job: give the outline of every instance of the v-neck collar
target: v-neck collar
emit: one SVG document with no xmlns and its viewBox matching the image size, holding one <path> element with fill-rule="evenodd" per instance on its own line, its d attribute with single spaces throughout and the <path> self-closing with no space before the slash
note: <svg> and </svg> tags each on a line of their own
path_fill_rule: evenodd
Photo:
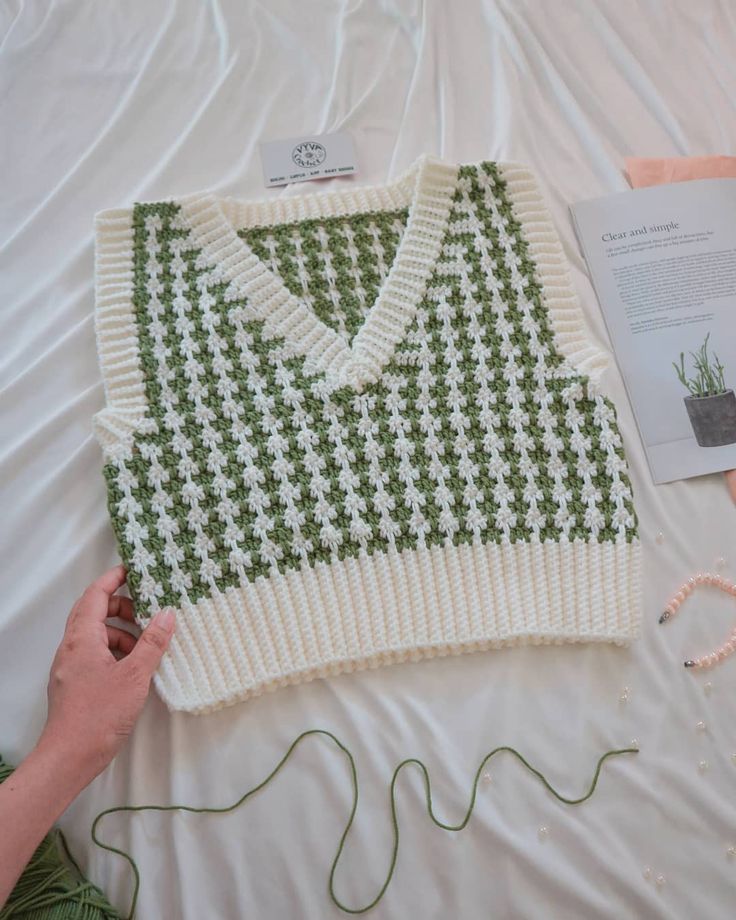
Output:
<svg viewBox="0 0 736 920">
<path fill-rule="evenodd" d="M 205 259 L 220 280 L 228 282 L 227 299 L 243 299 L 272 335 L 281 337 L 336 386 L 350 386 L 358 391 L 377 380 L 405 333 L 426 290 L 426 284 L 440 253 L 458 177 L 458 166 L 424 152 L 394 180 L 383 185 L 338 187 L 325 192 L 269 199 L 247 200 L 201 192 L 175 199 Z M 295 222 L 307 219 L 396 209 L 409 206 L 408 221 L 389 272 L 364 320 L 350 343 L 316 315 L 310 306 L 287 288 L 282 278 L 261 260 L 236 230 L 240 228 Z"/>
</svg>

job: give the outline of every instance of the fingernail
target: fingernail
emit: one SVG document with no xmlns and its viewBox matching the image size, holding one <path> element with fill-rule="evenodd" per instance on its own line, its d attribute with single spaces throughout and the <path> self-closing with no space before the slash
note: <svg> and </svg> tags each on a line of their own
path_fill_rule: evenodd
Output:
<svg viewBox="0 0 736 920">
<path fill-rule="evenodd" d="M 153 618 L 153 622 L 160 626 L 169 632 L 173 631 L 175 620 L 175 608 L 167 607 L 158 611 Z"/>
</svg>

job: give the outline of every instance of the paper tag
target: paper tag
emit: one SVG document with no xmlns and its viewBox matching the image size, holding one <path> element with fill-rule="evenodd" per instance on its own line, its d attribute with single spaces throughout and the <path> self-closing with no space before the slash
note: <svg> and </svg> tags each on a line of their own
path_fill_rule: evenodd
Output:
<svg viewBox="0 0 736 920">
<path fill-rule="evenodd" d="M 351 136 L 345 132 L 338 132 L 331 134 L 315 135 L 260 142 L 260 148 L 265 186 L 270 187 L 328 177 L 351 174 L 356 172 L 354 149 Z"/>
</svg>

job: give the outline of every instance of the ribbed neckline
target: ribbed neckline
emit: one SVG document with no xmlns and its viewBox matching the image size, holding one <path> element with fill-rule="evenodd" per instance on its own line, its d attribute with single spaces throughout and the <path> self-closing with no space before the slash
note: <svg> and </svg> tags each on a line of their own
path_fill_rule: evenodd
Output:
<svg viewBox="0 0 736 920">
<path fill-rule="evenodd" d="M 440 254 L 460 167 L 424 152 L 393 181 L 383 184 L 331 189 L 325 192 L 269 199 L 248 200 L 202 192 L 176 199 L 205 259 L 228 284 L 227 298 L 244 300 L 272 334 L 282 337 L 338 386 L 350 386 L 359 391 L 366 385 L 376 381 L 405 333 L 424 294 L 429 276 Z M 237 233 L 238 229 L 373 211 L 391 210 L 409 206 L 408 222 L 388 274 L 363 323 L 350 344 L 333 329 L 325 324 L 301 298 L 297 297 Z"/>
</svg>

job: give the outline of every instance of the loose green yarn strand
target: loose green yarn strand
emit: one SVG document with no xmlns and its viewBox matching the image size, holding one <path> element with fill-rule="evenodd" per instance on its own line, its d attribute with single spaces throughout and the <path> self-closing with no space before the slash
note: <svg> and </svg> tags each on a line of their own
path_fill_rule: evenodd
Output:
<svg viewBox="0 0 736 920">
<path fill-rule="evenodd" d="M 267 785 L 280 771 L 302 740 L 309 736 L 320 735 L 330 739 L 346 757 L 349 765 L 353 790 L 353 803 L 330 869 L 328 889 L 331 900 L 343 912 L 355 915 L 368 912 L 381 901 L 393 878 L 399 851 L 399 825 L 396 802 L 396 783 L 403 768 L 411 764 L 417 765 L 423 774 L 428 815 L 434 824 L 444 830 L 458 832 L 467 825 L 475 806 L 479 781 L 484 767 L 498 753 L 507 752 L 515 756 L 529 772 L 536 776 L 553 796 L 564 804 L 577 805 L 589 800 L 596 788 L 603 764 L 610 757 L 638 752 L 638 748 L 626 748 L 606 751 L 599 759 L 590 785 L 586 793 L 576 798 L 567 797 L 558 792 L 540 771 L 535 768 L 513 747 L 501 746 L 489 752 L 482 760 L 475 774 L 468 808 L 462 821 L 456 825 L 443 823 L 434 813 L 429 772 L 424 763 L 416 758 L 409 758 L 398 764 L 394 771 L 390 785 L 391 815 L 393 838 L 391 857 L 386 878 L 374 899 L 362 907 L 352 908 L 343 903 L 335 893 L 335 874 L 357 811 L 359 792 L 357 771 L 353 754 L 333 733 L 324 729 L 312 729 L 304 732 L 297 737 L 271 772 L 258 784 L 246 792 L 232 805 L 220 807 L 197 807 L 185 805 L 160 805 L 118 806 L 104 810 L 95 818 L 91 830 L 92 839 L 96 845 L 125 859 L 131 867 L 134 877 L 134 888 L 128 920 L 134 920 L 140 887 L 140 874 L 136 862 L 129 853 L 101 841 L 97 833 L 98 824 L 107 815 L 121 812 L 164 811 L 178 811 L 214 814 L 234 811 L 248 799 Z"/>
</svg>

